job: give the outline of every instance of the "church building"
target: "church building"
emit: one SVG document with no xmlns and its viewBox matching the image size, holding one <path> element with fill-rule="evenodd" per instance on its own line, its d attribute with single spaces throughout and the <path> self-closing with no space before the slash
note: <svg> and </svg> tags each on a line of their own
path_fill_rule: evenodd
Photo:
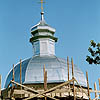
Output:
<svg viewBox="0 0 100 100">
<path fill-rule="evenodd" d="M 31 36 L 30 41 L 32 45 L 34 51 L 32 57 L 31 57 L 28 59 L 22 60 L 14 66 L 13 66 L 12 70 L 10 70 L 7 76 L 4 88 L 2 91 L 2 96 L 3 100 L 11 100 L 9 99 L 18 100 L 42 100 L 46 100 L 53 99 L 57 100 L 57 99 L 61 100 L 66 99 L 66 100 L 77 99 L 81 100 L 79 99 L 87 100 L 88 98 L 86 94 L 87 94 L 87 82 L 85 77 L 82 71 L 74 64 L 73 63 L 73 58 L 70 63 L 69 60 L 70 59 L 61 58 L 57 57 L 55 51 L 55 43 L 57 42 L 58 38 L 54 36 L 56 31 L 56 30 L 46 23 L 44 16 L 43 8 L 42 7 L 41 15 L 41 19 L 39 23 L 35 25 L 31 28 Z M 41 0 L 41 4 L 44 2 Z"/>
</svg>

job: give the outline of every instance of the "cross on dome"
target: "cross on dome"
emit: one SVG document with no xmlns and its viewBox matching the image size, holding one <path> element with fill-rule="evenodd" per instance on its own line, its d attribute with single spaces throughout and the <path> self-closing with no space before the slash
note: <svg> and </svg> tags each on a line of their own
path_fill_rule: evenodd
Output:
<svg viewBox="0 0 100 100">
<path fill-rule="evenodd" d="M 41 4 L 41 20 L 43 21 L 44 20 L 44 16 L 43 7 L 43 3 L 46 3 L 42 0 L 40 0 L 39 4 L 40 2 Z"/>
<path fill-rule="evenodd" d="M 43 12 L 43 3 L 46 3 L 42 0 L 40 1 L 41 5 L 41 12 Z"/>
</svg>

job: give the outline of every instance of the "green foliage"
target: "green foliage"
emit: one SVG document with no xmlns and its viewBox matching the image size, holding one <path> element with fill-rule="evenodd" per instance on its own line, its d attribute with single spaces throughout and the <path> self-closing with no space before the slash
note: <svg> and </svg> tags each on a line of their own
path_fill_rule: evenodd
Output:
<svg viewBox="0 0 100 100">
<path fill-rule="evenodd" d="M 100 64 L 100 43 L 98 43 L 96 44 L 92 39 L 90 42 L 90 47 L 88 49 L 89 53 L 90 51 L 90 56 L 86 56 L 86 61 L 90 64 Z"/>
</svg>

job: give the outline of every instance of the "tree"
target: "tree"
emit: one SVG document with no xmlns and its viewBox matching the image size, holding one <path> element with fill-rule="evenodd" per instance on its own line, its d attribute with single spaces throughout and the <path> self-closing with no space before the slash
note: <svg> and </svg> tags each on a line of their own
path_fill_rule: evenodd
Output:
<svg viewBox="0 0 100 100">
<path fill-rule="evenodd" d="M 90 54 L 90 56 L 86 56 L 86 61 L 90 64 L 100 64 L 100 43 L 96 43 L 92 40 L 90 41 L 90 45 L 88 49 L 88 50 Z"/>
</svg>

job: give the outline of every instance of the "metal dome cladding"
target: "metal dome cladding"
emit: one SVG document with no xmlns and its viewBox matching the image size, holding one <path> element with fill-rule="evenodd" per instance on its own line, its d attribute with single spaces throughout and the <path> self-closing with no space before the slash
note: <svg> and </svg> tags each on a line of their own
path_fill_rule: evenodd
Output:
<svg viewBox="0 0 100 100">
<path fill-rule="evenodd" d="M 22 84 L 31 84 L 42 83 L 44 82 L 43 71 L 43 67 L 45 63 L 45 67 L 47 71 L 47 82 L 50 83 L 57 83 L 64 82 L 68 80 L 68 74 L 67 63 L 66 59 L 59 58 L 55 56 L 33 56 L 33 57 L 22 61 Z M 74 76 L 79 83 L 80 85 L 85 87 L 87 86 L 86 81 L 86 79 L 82 71 L 75 65 L 74 66 Z M 20 63 L 19 63 L 14 67 L 15 75 L 15 80 L 16 82 L 20 82 Z M 10 69 L 12 70 L 8 73 L 5 85 L 5 88 L 7 88 L 7 87 L 10 82 L 11 79 L 12 81 L 13 73 L 13 69 Z M 70 79 L 72 78 L 72 68 L 71 64 L 69 65 Z"/>
</svg>

